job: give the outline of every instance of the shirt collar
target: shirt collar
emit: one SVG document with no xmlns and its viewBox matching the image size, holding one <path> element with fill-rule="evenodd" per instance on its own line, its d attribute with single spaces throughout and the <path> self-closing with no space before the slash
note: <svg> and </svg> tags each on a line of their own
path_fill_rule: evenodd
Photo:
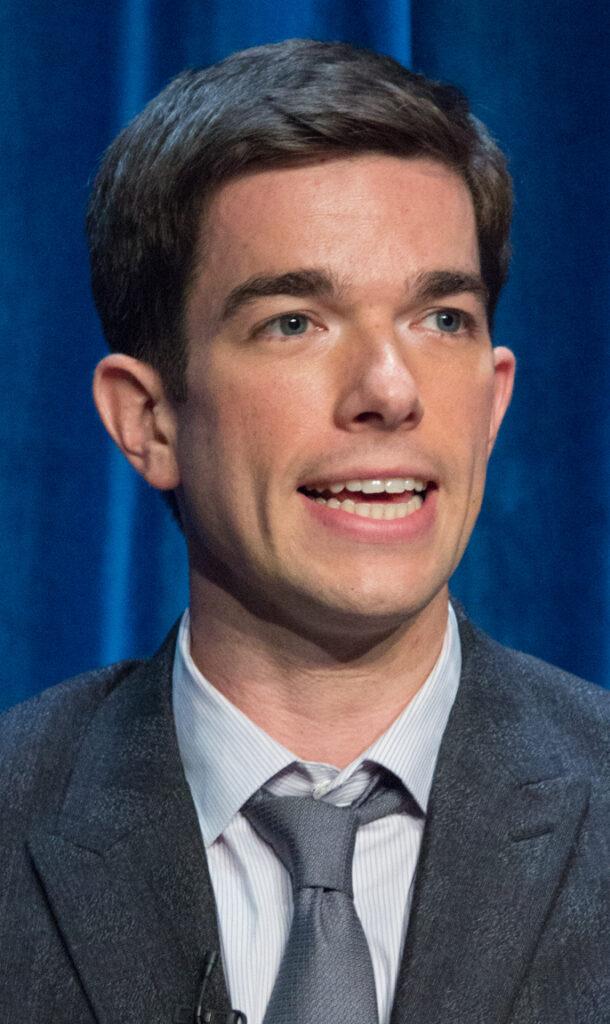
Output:
<svg viewBox="0 0 610 1024">
<path fill-rule="evenodd" d="M 457 622 L 453 608 L 449 605 L 447 626 L 441 652 L 429 676 L 405 709 L 361 757 L 360 761 L 369 760 L 393 772 L 401 781 L 415 799 L 424 813 L 427 811 L 428 799 L 441 742 L 457 692 L 461 671 L 461 647 Z"/>
<path fill-rule="evenodd" d="M 186 778 L 193 796 L 205 845 L 209 846 L 219 837 L 246 801 L 272 778 L 297 761 L 296 756 L 265 732 L 222 695 L 198 670 L 190 655 L 190 619 L 188 609 L 181 619 L 174 661 L 172 698 L 178 743 Z M 461 650 L 457 623 L 453 609 L 449 606 L 448 622 L 441 652 L 428 678 L 401 714 L 369 748 L 337 776 L 338 781 L 348 779 L 366 762 L 388 769 L 400 779 L 425 813 L 440 744 L 457 691 L 461 668 Z"/>
</svg>

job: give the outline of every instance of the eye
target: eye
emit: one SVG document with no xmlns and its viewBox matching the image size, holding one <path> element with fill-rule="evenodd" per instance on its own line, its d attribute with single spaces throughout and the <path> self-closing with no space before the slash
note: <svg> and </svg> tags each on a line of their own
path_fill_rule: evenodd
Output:
<svg viewBox="0 0 610 1024">
<path fill-rule="evenodd" d="M 423 325 L 431 325 L 433 329 L 448 334 L 454 334 L 464 330 L 472 326 L 472 317 L 468 314 L 462 311 L 453 309 L 442 309 L 434 312 L 425 317 L 423 321 Z"/>
<path fill-rule="evenodd" d="M 307 332 L 311 324 L 310 318 L 303 314 L 297 313 L 291 313 L 277 317 L 273 320 L 267 322 L 261 330 L 268 333 L 279 334 L 284 337 L 291 337 L 301 335 Z"/>
</svg>

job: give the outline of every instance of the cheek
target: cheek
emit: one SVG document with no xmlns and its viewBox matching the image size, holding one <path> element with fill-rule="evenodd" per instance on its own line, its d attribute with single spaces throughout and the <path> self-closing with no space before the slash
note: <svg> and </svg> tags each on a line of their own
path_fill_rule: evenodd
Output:
<svg viewBox="0 0 610 1024">
<path fill-rule="evenodd" d="M 224 384 L 221 390 L 222 403 L 226 414 L 233 423 L 235 410 L 241 410 L 237 421 L 260 436 L 262 434 L 267 444 L 275 440 L 275 435 L 270 435 L 271 431 L 285 431 L 278 440 L 286 442 L 312 426 L 320 416 L 319 411 L 324 392 L 328 390 L 327 379 L 329 369 L 326 364 L 304 358 L 295 358 L 294 354 L 283 358 L 254 360 L 242 363 L 238 375 L 234 370 L 223 375 Z"/>
<path fill-rule="evenodd" d="M 455 457 L 462 463 L 472 462 L 473 470 L 487 459 L 488 442 L 493 405 L 493 375 L 489 370 L 488 360 L 481 359 L 456 366 L 445 368 L 447 372 L 436 373 L 428 393 L 427 412 L 433 417 L 438 438 L 450 457 L 452 449 Z"/>
<path fill-rule="evenodd" d="M 240 477 L 266 478 L 266 471 L 276 470 L 304 446 L 315 421 L 316 390 L 304 377 L 297 379 L 273 371 L 252 373 L 243 365 L 238 373 L 217 374 L 212 387 L 193 395 L 193 410 L 190 447 L 201 462 L 214 465 L 220 472 L 228 466 Z"/>
</svg>

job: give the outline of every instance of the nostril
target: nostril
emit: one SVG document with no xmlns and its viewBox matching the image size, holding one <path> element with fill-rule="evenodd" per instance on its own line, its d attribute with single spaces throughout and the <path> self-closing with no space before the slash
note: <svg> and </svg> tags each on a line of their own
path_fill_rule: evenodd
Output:
<svg viewBox="0 0 610 1024">
<path fill-rule="evenodd" d="M 355 422 L 368 422 L 371 420 L 383 420 L 383 416 L 379 413 L 375 412 L 362 412 L 355 417 Z"/>
<path fill-rule="evenodd" d="M 421 413 L 419 405 L 406 414 L 401 411 L 394 413 L 390 410 L 384 413 L 380 412 L 363 412 L 356 415 L 353 419 L 353 423 L 358 424 L 366 424 L 390 430 L 394 430 L 405 424 L 416 426 L 421 418 Z"/>
</svg>

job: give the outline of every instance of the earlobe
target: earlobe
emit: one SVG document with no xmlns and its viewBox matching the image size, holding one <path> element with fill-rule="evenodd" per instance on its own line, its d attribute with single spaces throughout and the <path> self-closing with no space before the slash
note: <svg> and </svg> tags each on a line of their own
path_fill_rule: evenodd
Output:
<svg viewBox="0 0 610 1024">
<path fill-rule="evenodd" d="M 492 414 L 490 422 L 490 430 L 488 440 L 488 455 L 490 455 L 502 422 L 511 400 L 513 390 L 516 366 L 516 360 L 512 351 L 505 347 L 497 347 L 493 349 L 494 369 L 494 392 Z"/>
<path fill-rule="evenodd" d="M 180 481 L 175 452 L 176 423 L 173 408 L 167 398 L 158 372 L 148 364 L 121 353 L 113 353 L 100 361 L 95 370 L 93 382 L 93 394 L 98 413 L 107 431 L 133 467 L 155 488 L 165 490 L 176 488 Z"/>
</svg>

